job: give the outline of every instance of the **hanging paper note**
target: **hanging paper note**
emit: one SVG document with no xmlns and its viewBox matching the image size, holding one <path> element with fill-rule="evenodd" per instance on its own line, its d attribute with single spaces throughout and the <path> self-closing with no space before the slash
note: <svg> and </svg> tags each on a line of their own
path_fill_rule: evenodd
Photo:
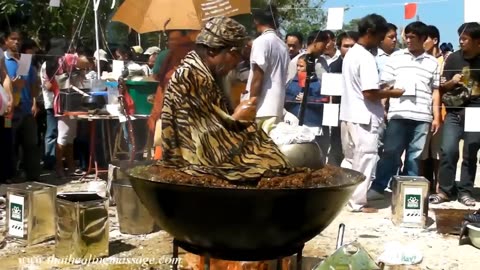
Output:
<svg viewBox="0 0 480 270">
<path fill-rule="evenodd" d="M 340 30 L 343 28 L 344 20 L 344 8 L 342 7 L 340 8 L 329 8 L 328 11 L 327 24 L 326 29 L 329 30 Z"/>
<path fill-rule="evenodd" d="M 121 76 L 122 73 L 124 69 L 124 62 L 120 60 L 113 60 L 112 67 L 112 73 L 116 76 Z"/>
<path fill-rule="evenodd" d="M 469 107 L 465 108 L 465 118 L 464 131 L 467 132 L 480 132 L 480 123 L 479 119 L 480 113 L 480 107 Z"/>
<path fill-rule="evenodd" d="M 50 0 L 49 5 L 51 7 L 60 7 L 60 0 Z"/>
<path fill-rule="evenodd" d="M 340 96 L 343 94 L 344 90 L 344 81 L 342 75 L 342 74 L 329 73 L 325 73 L 322 75 L 321 86 L 321 93 L 322 95 L 333 96 Z"/>
<path fill-rule="evenodd" d="M 480 11 L 479 13 L 480 7 L 480 1 L 478 0 L 464 0 L 464 21 L 465 23 L 472 22 L 480 22 Z"/>
<path fill-rule="evenodd" d="M 31 65 L 32 59 L 32 55 L 30 54 L 21 54 L 20 60 L 18 61 L 17 76 L 27 76 L 29 73 Z"/>
<path fill-rule="evenodd" d="M 411 19 L 415 17 L 417 12 L 417 4 L 415 3 L 406 3 L 405 5 L 404 18 L 407 19 Z"/>
<path fill-rule="evenodd" d="M 325 126 L 338 127 L 339 121 L 339 104 L 323 104 L 323 116 L 322 125 Z"/>
</svg>

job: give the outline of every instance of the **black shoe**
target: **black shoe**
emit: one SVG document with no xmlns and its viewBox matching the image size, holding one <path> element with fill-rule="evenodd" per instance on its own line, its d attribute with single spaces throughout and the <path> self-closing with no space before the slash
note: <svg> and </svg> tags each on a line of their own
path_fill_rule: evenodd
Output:
<svg viewBox="0 0 480 270">
<path fill-rule="evenodd" d="M 464 221 L 466 221 L 470 223 L 480 223 L 480 209 L 474 212 L 475 213 L 465 215 L 464 217 Z"/>
</svg>

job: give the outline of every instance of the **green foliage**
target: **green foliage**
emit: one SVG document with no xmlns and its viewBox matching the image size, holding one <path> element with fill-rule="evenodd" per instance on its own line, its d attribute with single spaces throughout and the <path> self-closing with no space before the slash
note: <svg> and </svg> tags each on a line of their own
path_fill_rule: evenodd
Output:
<svg viewBox="0 0 480 270">
<path fill-rule="evenodd" d="M 344 24 L 343 29 L 345 31 L 358 31 L 358 21 L 359 23 L 360 19 L 352 19 L 351 21 L 346 24 Z"/>
<path fill-rule="evenodd" d="M 272 1 L 277 7 L 280 13 L 281 20 L 281 29 L 286 32 L 297 31 L 302 33 L 305 35 L 312 31 L 318 30 L 323 28 L 326 22 L 326 16 L 324 11 L 321 7 L 325 2 L 325 0 L 275 0 L 277 1 Z M 266 8 L 270 0 L 252 0 L 252 9 L 257 8 Z"/>
<path fill-rule="evenodd" d="M 7 16 L 7 23 L 3 25 L 4 31 L 6 27 L 17 28 L 28 34 L 29 37 L 40 39 L 44 39 L 50 37 L 59 37 L 63 36 L 68 38 L 72 37 L 80 24 L 82 15 L 86 12 L 82 28 L 80 34 L 80 39 L 89 44 L 93 43 L 95 37 L 94 30 L 94 23 L 93 0 L 73 0 L 61 1 L 61 8 L 49 7 L 49 0 L 25 0 L 21 1 L 15 0 L 0 0 L 0 10 Z M 110 10 L 111 1 L 100 1 L 99 10 L 99 23 L 104 26 L 109 21 L 112 10 Z"/>
</svg>

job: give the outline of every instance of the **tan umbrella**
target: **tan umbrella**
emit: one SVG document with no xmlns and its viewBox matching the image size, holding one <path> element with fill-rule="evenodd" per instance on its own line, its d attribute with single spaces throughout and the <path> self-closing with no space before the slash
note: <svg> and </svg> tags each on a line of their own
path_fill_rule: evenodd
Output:
<svg viewBox="0 0 480 270">
<path fill-rule="evenodd" d="M 250 0 L 125 0 L 113 17 L 112 21 L 122 22 L 130 27 L 139 33 L 144 33 L 168 30 L 200 30 L 204 21 L 211 17 L 223 15 L 228 16 L 250 13 Z"/>
</svg>

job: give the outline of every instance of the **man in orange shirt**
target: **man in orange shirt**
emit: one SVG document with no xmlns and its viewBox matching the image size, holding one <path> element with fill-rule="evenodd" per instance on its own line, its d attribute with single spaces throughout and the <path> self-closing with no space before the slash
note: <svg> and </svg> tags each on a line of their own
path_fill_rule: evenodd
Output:
<svg viewBox="0 0 480 270">
<path fill-rule="evenodd" d="M 169 81 L 171 76 L 188 52 L 194 49 L 195 45 L 194 41 L 199 32 L 195 30 L 172 30 L 168 32 L 168 52 L 163 61 L 158 67 L 158 72 L 153 76 L 159 83 L 155 97 L 154 105 L 148 122 L 149 130 L 154 134 L 154 138 L 157 137 L 155 133 L 160 131 L 156 125 L 158 120 L 160 119 L 163 105 L 163 100 L 164 90 Z M 159 160 L 162 156 L 161 148 L 156 141 L 154 142 L 155 148 L 155 152 L 154 159 Z"/>
</svg>

